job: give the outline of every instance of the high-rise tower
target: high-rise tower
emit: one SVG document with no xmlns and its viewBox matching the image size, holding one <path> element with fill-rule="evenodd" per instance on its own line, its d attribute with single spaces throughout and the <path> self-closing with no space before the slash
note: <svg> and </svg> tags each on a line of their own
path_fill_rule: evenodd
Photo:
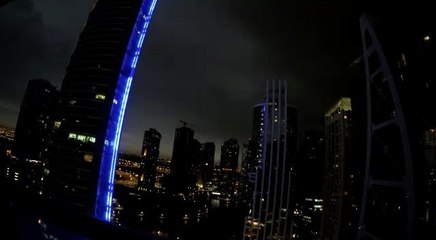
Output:
<svg viewBox="0 0 436 240">
<path fill-rule="evenodd" d="M 154 187 L 156 176 L 156 166 L 159 156 L 159 148 L 162 135 L 155 129 L 151 128 L 145 131 L 144 134 L 142 149 L 141 156 L 141 175 L 139 181 L 139 187 L 141 188 L 150 189 Z"/>
<path fill-rule="evenodd" d="M 201 164 L 200 172 L 201 182 L 204 186 L 206 184 L 211 186 L 212 182 L 212 181 L 214 166 L 215 148 L 215 144 L 212 142 L 207 142 L 202 144 L 202 148 L 200 166 Z"/>
<path fill-rule="evenodd" d="M 223 169 L 229 170 L 236 171 L 238 163 L 239 149 L 239 145 L 236 139 L 229 139 L 222 144 L 221 151 L 221 158 L 220 167 Z"/>
<path fill-rule="evenodd" d="M 124 115 L 130 88 L 147 29 L 157 0 L 98 0 L 94 6 L 70 60 L 61 90 L 61 103 L 59 107 L 59 116 L 60 126 L 54 138 L 50 151 L 48 182 L 49 196 L 56 203 L 82 211 L 106 221 L 110 221 L 115 170 L 119 143 Z"/>
<path fill-rule="evenodd" d="M 258 145 L 262 147 L 262 156 L 259 164 L 256 170 L 256 178 L 253 201 L 251 209 L 251 216 L 247 217 L 244 232 L 244 239 L 291 239 L 292 217 L 291 213 L 292 205 L 292 170 L 295 159 L 296 148 L 297 110 L 287 104 L 287 85 L 285 81 L 272 81 L 272 83 L 267 85 L 265 103 L 259 106 L 261 110 L 259 116 L 262 121 L 257 121 L 260 128 L 260 135 L 262 140 Z"/>
<path fill-rule="evenodd" d="M 324 201 L 321 231 L 321 239 L 346 239 L 343 236 L 347 227 L 346 210 L 348 203 L 349 180 L 348 177 L 350 163 L 351 117 L 352 110 L 350 98 L 342 98 L 325 113 L 325 163 L 324 186 Z"/>
<path fill-rule="evenodd" d="M 29 81 L 21 106 L 16 127 L 13 153 L 17 158 L 19 166 L 19 182 L 26 188 L 38 192 L 41 188 L 41 181 L 43 170 L 43 165 L 46 159 L 49 140 L 52 135 L 55 128 L 55 108 L 59 100 L 59 91 L 47 81 L 39 79 Z"/>
<path fill-rule="evenodd" d="M 174 140 L 170 181 L 167 186 L 175 192 L 185 193 L 194 187 L 197 180 L 196 176 L 196 172 L 197 166 L 195 160 L 195 152 L 199 151 L 198 141 L 194 139 L 194 131 L 186 126 L 184 122 L 184 126 L 176 129 Z M 200 146 L 201 149 L 201 143 Z"/>
</svg>

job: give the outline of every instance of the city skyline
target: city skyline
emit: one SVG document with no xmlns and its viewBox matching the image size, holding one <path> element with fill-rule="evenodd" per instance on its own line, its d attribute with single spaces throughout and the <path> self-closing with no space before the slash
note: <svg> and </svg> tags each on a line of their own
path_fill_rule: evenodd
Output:
<svg viewBox="0 0 436 240">
<path fill-rule="evenodd" d="M 341 96 L 350 95 L 347 85 L 353 82 L 352 70 L 349 66 L 360 54 L 360 38 L 358 28 L 358 19 L 363 9 L 373 12 L 383 12 L 390 5 L 358 0 L 347 3 L 337 1 L 327 4 L 322 2 L 304 3 L 300 1 L 293 3 L 276 2 L 267 6 L 260 0 L 248 5 L 248 0 L 211 2 L 184 1 L 183 3 L 164 1 L 158 3 L 155 19 L 143 50 L 145 56 L 138 61 L 137 81 L 133 83 L 131 95 L 127 108 L 120 148 L 123 152 L 140 153 L 141 135 L 137 129 L 157 128 L 162 134 L 162 156 L 171 158 L 173 133 L 180 119 L 196 124 L 197 138 L 202 142 L 210 141 L 220 144 L 230 137 L 236 138 L 243 144 L 249 140 L 252 106 L 261 100 L 261 89 L 267 79 L 281 78 L 289 81 L 289 103 L 305 111 L 300 111 L 299 125 L 306 128 L 319 128 L 322 111 L 328 107 L 327 103 L 335 101 Z M 65 1 L 61 4 L 53 0 L 40 1 L 23 0 L 12 2 L 0 9 L 1 31 L 11 39 L 0 38 L 0 50 L 8 57 L 0 59 L 0 78 L 3 86 L 0 90 L 0 125 L 15 127 L 20 104 L 27 82 L 32 79 L 43 78 L 60 88 L 65 69 L 92 5 L 91 1 Z M 427 5 L 414 2 L 409 9 L 407 3 L 400 4 L 397 12 L 388 14 L 401 14 L 407 9 L 414 13 L 428 11 Z M 185 58 L 191 59 L 196 64 L 190 64 Z M 179 90 L 191 94 L 178 94 Z M 303 92 L 314 91 L 308 96 Z M 225 119 L 221 116 L 235 116 Z M 178 80 L 182 78 L 186 84 Z"/>
<path fill-rule="evenodd" d="M 346 95 L 345 84 L 348 78 L 338 71 L 340 67 L 348 65 L 359 53 L 349 55 L 338 63 L 330 63 L 320 52 L 333 52 L 339 50 L 339 43 L 333 47 L 321 45 L 301 50 L 297 48 L 318 34 L 330 42 L 334 42 L 324 30 L 316 27 L 315 32 L 302 30 L 308 26 L 315 27 L 312 23 L 307 23 L 307 17 L 298 11 L 312 13 L 310 4 L 297 3 L 292 7 L 280 2 L 272 6 L 265 6 L 266 16 L 259 14 L 261 2 L 247 5 L 251 12 L 240 8 L 246 1 L 205 2 L 189 1 L 183 3 L 160 1 L 156 9 L 156 15 L 144 48 L 144 53 L 138 64 L 138 71 L 127 108 L 124 129 L 121 139 L 121 152 L 140 153 L 141 135 L 137 129 L 157 128 L 162 134 L 161 156 L 171 158 L 173 133 L 180 119 L 193 123 L 199 140 L 203 142 L 214 142 L 219 145 L 229 138 L 234 137 L 242 144 L 249 141 L 252 107 L 262 99 L 261 89 L 267 79 L 281 78 L 289 81 L 289 102 L 299 108 L 305 108 L 300 121 L 309 127 L 320 127 L 321 111 L 327 107 L 326 102 L 335 101 L 340 95 Z M 45 79 L 59 88 L 67 63 L 92 6 L 91 1 L 79 1 L 57 4 L 52 1 L 39 2 L 26 0 L 12 2 L 0 10 L 0 17 L 5 24 L 1 30 L 8 35 L 19 35 L 18 40 L 0 44 L 11 60 L 0 67 L 5 88 L 1 90 L 0 109 L 0 124 L 14 128 L 26 82 L 37 77 Z M 337 19 L 332 11 L 330 21 L 333 31 L 339 33 L 338 38 L 347 38 L 348 24 L 337 24 L 348 15 L 342 12 Z M 288 24 L 284 18 L 282 23 L 276 24 L 267 19 L 281 6 L 285 6 L 283 12 L 290 11 L 298 17 Z M 283 31 L 272 37 L 265 36 L 270 30 L 290 27 L 300 34 L 284 35 Z M 16 51 L 21 47 L 20 43 L 32 40 L 34 44 L 31 49 L 19 50 L 15 57 L 10 50 Z M 328 9 L 341 6 L 340 10 L 350 9 L 352 4 L 342 5 L 335 3 Z M 312 64 L 321 67 L 322 72 L 314 73 L 308 68 Z M 301 93 L 310 89 L 315 91 L 313 99 Z M 257 27 L 249 23 L 253 17 L 262 24 Z M 324 8 L 323 4 L 314 6 L 314 13 Z M 25 51 L 32 54 L 26 59 L 19 58 Z M 291 50 L 285 39 L 295 43 Z M 14 27 L 21 22 L 27 23 L 19 28 Z M 326 96 L 329 101 L 320 101 Z M 32 35 L 26 29 L 33 29 Z M 358 44 L 358 30 L 355 34 Z M 322 91 L 325 87 L 332 91 Z M 184 63 L 194 61 L 193 65 Z M 286 50 L 282 53 L 279 46 Z M 343 87 L 335 88 L 336 84 Z"/>
<path fill-rule="evenodd" d="M 49 0 L 16 0 L 0 5 L 0 32 L 6 36 L 0 40 L 0 83 L 0 185 L 6 195 L 0 199 L 6 221 L 2 235 L 20 239 L 80 237 L 92 239 L 141 239 L 280 240 L 303 239 L 311 240 L 378 239 L 434 239 L 436 235 L 436 76 L 435 15 L 428 4 L 384 3 L 373 0 L 330 1 L 324 0 L 188 0 L 184 1 L 152 0 L 82 0 L 73 2 Z"/>
</svg>

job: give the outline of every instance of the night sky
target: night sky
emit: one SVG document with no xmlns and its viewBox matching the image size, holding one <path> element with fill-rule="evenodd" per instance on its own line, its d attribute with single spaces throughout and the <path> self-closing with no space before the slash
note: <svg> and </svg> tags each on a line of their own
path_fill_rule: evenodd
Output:
<svg viewBox="0 0 436 240">
<path fill-rule="evenodd" d="M 340 97 L 349 95 L 349 85 L 361 79 L 355 79 L 350 63 L 360 55 L 360 40 L 358 20 L 362 6 L 353 1 L 305 0 L 159 0 L 148 33 L 137 69 L 127 108 L 120 150 L 139 154 L 144 129 L 155 128 L 162 133 L 161 153 L 163 157 L 171 157 L 175 128 L 180 126 L 179 119 L 192 123 L 196 138 L 202 142 L 214 141 L 218 151 L 223 141 L 231 137 L 237 138 L 241 146 L 251 136 L 252 106 L 262 101 L 266 79 L 280 78 L 288 81 L 288 101 L 299 109 L 299 131 L 309 128 L 320 128 L 321 114 Z M 38 78 L 46 79 L 59 88 L 68 62 L 93 3 L 91 0 L 16 0 L 0 9 L 0 125 L 14 127 L 18 116 L 20 103 L 28 80 Z"/>
</svg>

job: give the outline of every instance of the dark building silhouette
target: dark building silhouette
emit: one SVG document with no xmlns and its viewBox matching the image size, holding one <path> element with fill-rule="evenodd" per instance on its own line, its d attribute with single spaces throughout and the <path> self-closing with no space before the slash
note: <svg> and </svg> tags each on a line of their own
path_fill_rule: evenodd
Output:
<svg viewBox="0 0 436 240">
<path fill-rule="evenodd" d="M 325 152 L 324 145 L 324 132 L 320 130 L 306 130 L 299 138 L 299 145 L 297 155 L 295 175 L 296 189 L 295 193 L 296 197 L 296 208 L 299 213 L 295 218 L 296 227 L 295 227 L 293 232 L 300 238 L 305 239 L 317 239 L 320 230 L 323 206 L 323 192 L 324 160 L 325 162 L 324 153 Z"/>
<path fill-rule="evenodd" d="M 242 165 L 241 167 L 243 172 L 249 173 L 253 173 L 258 165 L 259 155 L 258 150 L 259 152 L 259 146 L 257 142 L 252 139 L 254 138 L 250 138 L 248 142 L 248 143 L 243 145 L 243 150 Z"/>
<path fill-rule="evenodd" d="M 151 128 L 149 130 L 145 130 L 144 135 L 142 148 L 141 155 L 141 172 L 139 180 L 139 184 L 138 184 L 140 188 L 146 190 L 154 188 L 154 186 L 156 179 L 156 165 L 159 158 L 159 150 L 161 138 L 161 134 L 155 129 Z"/>
<path fill-rule="evenodd" d="M 53 143 L 50 149 L 48 181 L 47 185 L 49 198 L 54 203 L 83 212 L 105 221 L 110 221 L 117 154 L 123 119 L 130 88 L 140 52 L 156 1 L 157 0 L 101 0 L 96 2 L 91 12 L 67 67 L 61 90 L 61 101 L 58 111 L 60 126 L 53 139 Z"/>
<path fill-rule="evenodd" d="M 262 136 L 262 141 L 256 144 L 263 149 L 256 152 L 261 153 L 261 160 L 256 170 L 256 180 L 254 186 L 253 200 L 251 206 L 250 216 L 246 218 L 244 230 L 244 239 L 291 239 L 292 219 L 292 214 L 294 207 L 293 169 L 295 165 L 297 138 L 297 111 L 294 107 L 287 105 L 287 86 L 286 81 L 273 81 L 267 86 L 265 103 L 255 106 L 255 115 L 258 119 L 252 120 L 257 125 L 258 129 L 254 126 L 254 135 L 258 136 Z"/>
<path fill-rule="evenodd" d="M 214 168 L 215 148 L 215 144 L 212 142 L 207 142 L 202 144 L 201 161 L 200 160 L 201 170 L 201 175 L 200 173 L 201 179 L 201 184 L 206 185 L 210 185 L 212 184 L 212 180 Z"/>
<path fill-rule="evenodd" d="M 227 170 L 236 171 L 238 163 L 239 151 L 239 145 L 237 140 L 232 138 L 232 139 L 227 140 L 222 144 L 221 149 L 221 158 L 220 165 L 223 170 Z"/>
<path fill-rule="evenodd" d="M 190 149 L 190 153 L 192 165 L 192 173 L 196 178 L 198 181 L 198 177 L 199 178 L 202 165 L 201 160 L 203 159 L 201 158 L 202 152 L 202 145 L 197 139 L 193 139 Z"/>
<path fill-rule="evenodd" d="M 363 60 L 366 89 L 367 124 L 366 149 L 366 172 L 359 228 L 358 239 L 364 239 L 368 234 L 377 238 L 408 239 L 434 239 L 436 235 L 436 133 L 436 112 L 432 110 L 436 105 L 436 73 L 434 69 L 436 62 L 436 51 L 434 39 L 435 27 L 433 23 L 436 19 L 434 14 L 417 13 L 409 9 L 401 8 L 391 14 L 376 12 L 373 16 L 363 15 L 360 21 L 363 52 Z"/>
<path fill-rule="evenodd" d="M 17 159 L 17 168 L 19 176 L 18 178 L 21 185 L 27 189 L 37 192 L 42 190 L 43 164 L 46 164 L 47 150 L 50 139 L 55 129 L 59 127 L 59 122 L 55 122 L 56 106 L 59 100 L 59 91 L 46 80 L 37 79 L 29 81 L 21 105 L 16 127 L 14 142 L 13 154 Z"/>
<path fill-rule="evenodd" d="M 199 160 L 201 152 L 201 145 L 198 140 L 194 139 L 194 131 L 186 126 L 184 122 L 184 126 L 176 129 L 174 141 L 171 168 L 171 173 L 167 187 L 171 190 L 175 192 L 182 193 L 186 193 L 191 191 L 194 189 L 198 179 L 199 164 Z"/>
</svg>

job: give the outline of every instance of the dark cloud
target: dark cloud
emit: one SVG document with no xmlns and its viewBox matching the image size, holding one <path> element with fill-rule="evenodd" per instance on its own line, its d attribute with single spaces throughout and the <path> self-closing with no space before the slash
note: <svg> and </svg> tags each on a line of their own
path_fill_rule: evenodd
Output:
<svg viewBox="0 0 436 240">
<path fill-rule="evenodd" d="M 42 78 L 50 80 L 53 84 L 60 87 L 64 72 L 79 32 L 71 30 L 68 26 L 64 28 L 59 24 L 68 22 L 69 16 L 75 14 L 64 8 L 63 18 L 60 17 L 47 22 L 45 18 L 50 9 L 37 9 L 39 6 L 28 0 L 18 0 L 0 8 L 0 31 L 3 35 L 0 39 L 0 79 L 1 83 L 0 94 L 0 120 L 3 124 L 14 127 L 18 113 L 21 100 L 24 94 L 25 88 L 28 80 L 36 78 Z M 48 3 L 48 1 L 42 1 L 38 3 Z"/>
<path fill-rule="evenodd" d="M 261 100 L 261 87 L 267 76 L 264 57 L 267 52 L 266 47 L 251 33 L 241 25 L 234 21 L 229 13 L 221 12 L 216 8 L 214 4 L 206 1 L 159 1 L 142 54 L 126 116 L 123 139 L 137 139 L 133 142 L 140 142 L 141 136 L 133 133 L 148 127 L 155 127 L 163 133 L 162 153 L 171 154 L 174 130 L 179 124 L 180 119 L 191 122 L 200 141 L 215 141 L 219 146 L 226 138 L 237 137 L 242 142 L 249 136 L 251 127 L 252 105 Z M 140 144 L 132 147 L 138 151 Z M 128 140 L 122 145 L 128 148 Z"/>
<path fill-rule="evenodd" d="M 223 141 L 231 137 L 239 138 L 240 146 L 250 136 L 253 106 L 263 99 L 265 80 L 275 78 L 287 79 L 289 102 L 299 108 L 300 130 L 310 127 L 319 127 L 321 114 L 338 98 L 349 94 L 349 85 L 359 80 L 348 65 L 360 55 L 360 43 L 358 19 L 363 7 L 363 1 L 298 0 L 294 1 L 274 0 L 221 0 L 217 1 L 195 0 L 159 0 L 144 46 L 128 104 L 121 144 L 121 150 L 139 153 L 144 129 L 155 128 L 163 134 L 162 154 L 169 157 L 171 153 L 175 127 L 180 126 L 179 119 L 192 123 L 195 135 L 201 141 L 214 141 L 218 148 Z M 19 106 L 27 81 L 33 78 L 44 78 L 60 86 L 69 58 L 93 3 L 89 0 L 75 1 L 45 0 L 34 1 L 26 0 L 16 0 L 0 9 L 0 54 L 0 75 L 1 81 L 0 96 L 0 122 L 14 127 Z M 390 9 L 384 6 L 383 11 Z"/>
</svg>

